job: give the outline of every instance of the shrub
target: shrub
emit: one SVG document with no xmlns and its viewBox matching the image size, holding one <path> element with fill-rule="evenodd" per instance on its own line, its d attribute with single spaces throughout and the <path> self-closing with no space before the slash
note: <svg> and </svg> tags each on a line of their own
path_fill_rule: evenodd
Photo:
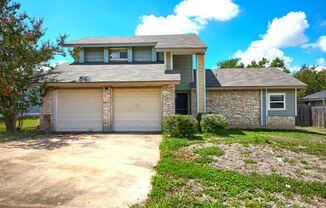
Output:
<svg viewBox="0 0 326 208">
<path fill-rule="evenodd" d="M 196 117 L 196 118 L 198 122 L 198 124 L 200 124 L 201 120 L 202 120 L 202 116 L 204 115 L 211 114 L 215 114 L 212 112 L 208 112 L 204 113 L 198 113 Z M 201 126 L 202 125 L 198 125 L 199 131 L 202 132 Z"/>
<path fill-rule="evenodd" d="M 202 133 L 218 133 L 219 128 L 220 129 L 224 129 L 229 126 L 227 121 L 222 115 L 218 114 L 205 114 L 201 116 L 200 126 L 201 126 Z"/>
<path fill-rule="evenodd" d="M 172 116 L 167 116 L 163 118 L 162 129 L 163 133 L 168 136 L 173 137 L 193 137 L 198 131 L 198 122 L 193 116 L 189 115 L 176 115 Z"/>
</svg>

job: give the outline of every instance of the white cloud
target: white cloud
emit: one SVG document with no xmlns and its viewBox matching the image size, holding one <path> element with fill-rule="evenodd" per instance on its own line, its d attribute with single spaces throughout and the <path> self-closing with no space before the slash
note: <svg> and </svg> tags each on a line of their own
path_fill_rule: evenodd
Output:
<svg viewBox="0 0 326 208">
<path fill-rule="evenodd" d="M 300 70 L 301 66 L 295 65 L 297 66 L 289 66 L 289 69 L 291 73 L 292 73 L 296 72 Z"/>
<path fill-rule="evenodd" d="M 323 51 L 326 52 L 326 35 L 323 36 L 322 36 L 318 39 L 317 43 L 319 48 Z"/>
<path fill-rule="evenodd" d="M 316 64 L 317 66 L 316 70 L 319 71 L 326 70 L 326 60 L 324 58 L 320 58 L 316 60 Z"/>
<path fill-rule="evenodd" d="M 312 43 L 304 44 L 302 47 L 306 49 L 313 48 L 318 48 L 324 52 L 326 52 L 326 35 L 322 35 L 324 36 L 320 36 L 316 42 L 317 43 Z"/>
<path fill-rule="evenodd" d="M 325 66 L 326 64 L 326 62 L 324 58 L 320 58 L 316 60 L 316 64 L 321 66 Z"/>
<path fill-rule="evenodd" d="M 150 16 L 143 16 L 142 18 L 142 22 L 139 26 L 138 24 L 136 31 L 136 35 L 140 35 L 167 34 L 173 34 L 194 33 L 198 33 L 202 26 L 186 17 L 182 17 L 174 15 L 170 15 L 166 17 L 159 17 L 152 15 L 148 15 Z"/>
<path fill-rule="evenodd" d="M 230 19 L 236 16 L 239 12 L 239 6 L 230 0 L 184 0 L 175 6 L 173 14 L 166 16 L 144 15 L 141 19 L 141 23 L 137 26 L 135 34 L 138 35 L 168 34 L 196 33 L 197 35 L 201 29 L 204 28 L 208 21 L 212 20 L 219 21 L 225 21 Z"/>
<path fill-rule="evenodd" d="M 293 59 L 285 55 L 281 48 L 291 47 L 300 45 L 304 43 L 308 40 L 303 31 L 309 27 L 305 12 L 290 12 L 284 16 L 280 18 L 274 18 L 272 22 L 268 26 L 266 33 L 262 35 L 260 40 L 253 41 L 248 48 L 244 51 L 239 50 L 235 53 L 234 57 L 239 57 L 244 64 L 248 64 L 253 60 L 259 60 L 264 57 L 269 59 L 273 59 L 277 57 L 283 58 L 288 65 Z"/>
<path fill-rule="evenodd" d="M 59 65 L 65 63 L 69 61 L 61 59 L 59 60 L 57 60 L 56 63 L 57 64 Z"/>
<path fill-rule="evenodd" d="M 179 16 L 194 17 L 202 21 L 210 20 L 225 21 L 230 19 L 236 16 L 239 12 L 239 6 L 231 1 L 232 0 L 184 0 L 176 6 L 174 10 L 177 15 Z"/>
</svg>

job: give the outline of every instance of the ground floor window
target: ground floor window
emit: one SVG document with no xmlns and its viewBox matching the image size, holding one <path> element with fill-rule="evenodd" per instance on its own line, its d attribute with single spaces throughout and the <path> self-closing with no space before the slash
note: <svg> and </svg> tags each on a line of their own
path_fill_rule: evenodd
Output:
<svg viewBox="0 0 326 208">
<path fill-rule="evenodd" d="M 269 102 L 269 110 L 285 110 L 286 108 L 285 99 L 285 95 L 286 97 L 285 93 L 269 93 L 268 100 L 269 100 L 268 104 Z"/>
</svg>

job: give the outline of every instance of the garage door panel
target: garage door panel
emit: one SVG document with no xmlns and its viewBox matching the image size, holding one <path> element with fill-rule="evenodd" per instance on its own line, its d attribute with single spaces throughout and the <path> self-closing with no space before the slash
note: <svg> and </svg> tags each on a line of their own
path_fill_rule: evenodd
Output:
<svg viewBox="0 0 326 208">
<path fill-rule="evenodd" d="M 113 115 L 114 119 L 113 125 L 115 131 L 161 131 L 161 89 L 151 89 L 147 88 L 145 89 L 114 89 L 113 107 L 114 111 Z"/>
<path fill-rule="evenodd" d="M 57 97 L 57 116 L 56 127 L 57 131 L 102 131 L 102 116 L 103 118 L 102 109 L 102 90 L 98 89 L 94 90 L 58 90 Z"/>
</svg>

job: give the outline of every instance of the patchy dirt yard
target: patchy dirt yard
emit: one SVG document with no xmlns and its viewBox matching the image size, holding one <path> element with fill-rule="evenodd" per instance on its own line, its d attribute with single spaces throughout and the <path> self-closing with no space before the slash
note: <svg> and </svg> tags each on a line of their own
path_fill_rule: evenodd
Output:
<svg viewBox="0 0 326 208">
<path fill-rule="evenodd" d="M 221 156 L 209 156 L 214 160 L 206 165 L 208 166 L 226 170 L 234 170 L 246 173 L 251 173 L 253 172 L 261 174 L 270 174 L 274 173 L 300 180 L 307 181 L 307 182 L 311 181 L 326 182 L 326 160 L 317 156 L 304 153 L 297 153 L 284 149 L 271 147 L 271 145 L 265 144 L 251 144 L 246 146 L 237 143 L 229 144 L 223 144 L 204 143 L 200 144 L 195 144 L 179 149 L 175 155 L 181 159 L 192 159 L 200 157 L 194 151 L 198 149 L 215 146 L 222 149 L 225 153 Z"/>
<path fill-rule="evenodd" d="M 228 129 L 220 130 L 218 134 L 204 134 L 195 138 L 172 138 L 166 137 L 160 145 L 161 159 L 156 168 L 157 174 L 152 180 L 153 188 L 145 207 L 218 207 L 224 208 L 247 207 L 275 208 L 280 207 L 309 207 L 313 208 L 326 207 L 326 133 L 301 128 L 293 130 L 280 130 L 258 129 L 247 130 L 243 129 Z"/>
</svg>

